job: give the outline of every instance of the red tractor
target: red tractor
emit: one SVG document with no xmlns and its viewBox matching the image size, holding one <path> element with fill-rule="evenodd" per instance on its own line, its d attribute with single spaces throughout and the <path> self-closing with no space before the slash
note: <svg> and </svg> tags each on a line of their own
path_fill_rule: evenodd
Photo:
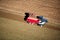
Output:
<svg viewBox="0 0 60 40">
<path fill-rule="evenodd" d="M 48 22 L 46 18 L 43 18 L 43 16 L 36 16 L 36 18 L 32 17 L 31 18 L 29 13 L 25 13 L 25 17 L 24 20 L 28 23 L 32 24 L 36 24 L 42 27 L 42 26 Z"/>
</svg>

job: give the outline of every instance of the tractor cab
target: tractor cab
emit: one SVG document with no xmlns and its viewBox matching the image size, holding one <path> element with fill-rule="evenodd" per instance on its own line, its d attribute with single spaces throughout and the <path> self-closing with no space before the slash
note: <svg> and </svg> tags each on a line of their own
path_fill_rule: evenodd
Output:
<svg viewBox="0 0 60 40">
<path fill-rule="evenodd" d="M 42 17 L 44 16 L 37 16 L 37 18 L 42 22 L 38 22 L 38 25 L 42 27 L 42 26 L 48 22 L 49 21 L 45 18 Z"/>
</svg>

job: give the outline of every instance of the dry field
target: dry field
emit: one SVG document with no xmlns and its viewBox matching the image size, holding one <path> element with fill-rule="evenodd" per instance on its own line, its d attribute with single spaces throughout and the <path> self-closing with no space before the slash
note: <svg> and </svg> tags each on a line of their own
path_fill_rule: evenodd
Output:
<svg viewBox="0 0 60 40">
<path fill-rule="evenodd" d="M 12 15 L 7 13 L 6 15 L 6 13 L 4 14 L 0 14 L 0 40 L 60 40 L 60 28 L 56 27 L 52 25 L 47 25 L 47 24 L 43 27 L 41 28 L 40 26 L 28 24 L 27 23 L 23 21 L 23 17 L 17 15 L 13 15 L 12 13 Z M 0 10 L 0 13 L 5 13 L 3 12 L 1 12 Z"/>
<path fill-rule="evenodd" d="M 54 1 L 50 0 L 49 1 L 47 0 L 41 0 L 43 1 L 39 0 L 29 0 L 31 1 L 25 0 L 0 0 L 0 40 L 60 40 L 60 7 L 59 0 L 52 0 Z M 27 23 L 23 20 L 24 16 L 25 11 L 26 12 L 30 12 L 35 14 L 36 15 L 42 15 L 47 18 L 49 22 L 45 25 L 43 25 L 45 26 L 41 28 L 41 27 L 36 25 L 32 25 Z"/>
</svg>

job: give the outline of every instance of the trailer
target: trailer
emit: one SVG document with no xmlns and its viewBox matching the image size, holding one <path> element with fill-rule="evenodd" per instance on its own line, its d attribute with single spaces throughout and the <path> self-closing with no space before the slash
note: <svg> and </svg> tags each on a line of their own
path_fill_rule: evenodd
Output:
<svg viewBox="0 0 60 40">
<path fill-rule="evenodd" d="M 36 18 L 30 17 L 28 17 L 27 20 L 28 23 L 33 24 L 37 24 L 40 20 Z"/>
</svg>

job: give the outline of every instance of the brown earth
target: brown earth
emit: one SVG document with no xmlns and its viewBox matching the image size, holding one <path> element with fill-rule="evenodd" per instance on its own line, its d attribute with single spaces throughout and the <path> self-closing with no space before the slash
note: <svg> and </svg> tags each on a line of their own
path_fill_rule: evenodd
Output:
<svg viewBox="0 0 60 40">
<path fill-rule="evenodd" d="M 8 18 L 9 19 L 16 20 L 22 22 L 24 22 L 24 17 L 22 16 L 12 14 L 8 13 L 7 13 L 0 11 L 0 17 Z M 54 25 L 50 25 L 48 24 L 43 27 L 45 27 L 50 28 L 48 29 L 59 30 L 60 32 L 60 28 L 58 26 L 60 25 L 56 25 L 57 27 L 54 26 Z"/>
<path fill-rule="evenodd" d="M 44 25 L 44 27 L 41 28 L 40 26 L 37 26 L 37 25 L 31 25 L 31 24 L 28 24 L 22 19 L 25 18 L 23 16 L 15 15 L 14 14 L 6 13 L 6 12 L 2 12 L 2 11 L 0 11 L 0 40 L 60 40 L 60 29 L 59 26 L 56 25 L 55 27 L 54 25 L 46 24 L 46 25 Z M 56 26 L 57 26 L 57 27 Z"/>
<path fill-rule="evenodd" d="M 0 20 L 1 24 L 0 25 L 0 36 L 1 34 L 0 39 L 3 40 L 8 40 L 12 39 L 13 40 L 18 40 L 16 39 L 21 40 L 25 40 L 23 39 L 28 40 L 60 40 L 60 1 L 58 0 L 48 0 L 50 1 L 46 0 L 0 0 Z M 25 12 L 34 13 L 36 15 L 41 15 L 47 18 L 48 19 L 48 23 L 45 25 L 43 26 L 45 27 L 40 28 L 39 26 L 35 25 L 31 25 L 26 23 L 23 18 L 24 18 L 24 14 Z M 17 32 L 16 30 L 17 26 L 19 30 Z M 11 23 L 8 21 L 12 20 L 13 20 L 13 21 L 11 21 Z M 19 28 L 21 27 L 18 27 L 18 25 L 23 27 Z M 18 21 L 15 23 L 16 22 L 12 22 L 14 21 Z M 23 32 L 19 31 L 22 30 L 23 30 Z M 6 18 L 8 19 L 3 19 Z M 18 23 L 19 22 L 21 23 Z M 19 24 L 16 24 L 17 23 Z M 26 30 L 27 29 L 29 30 Z M 33 29 L 35 30 L 32 30 Z"/>
<path fill-rule="evenodd" d="M 45 17 L 48 17 L 46 18 L 50 21 L 48 22 L 55 23 L 60 23 L 60 1 L 58 0 L 52 0 L 54 1 L 50 0 L 49 1 L 47 0 L 46 1 L 44 0 L 40 1 L 42 0 L 7 0 L 3 1 L 5 0 L 0 0 L 0 6 L 1 8 L 0 9 L 4 9 L 5 7 L 5 11 L 7 9 L 13 10 L 19 12 L 20 12 L 20 14 L 24 15 L 25 12 L 35 13 L 33 14 L 37 15 L 41 15 Z M 19 16 L 19 13 L 15 13 L 18 14 Z"/>
</svg>

